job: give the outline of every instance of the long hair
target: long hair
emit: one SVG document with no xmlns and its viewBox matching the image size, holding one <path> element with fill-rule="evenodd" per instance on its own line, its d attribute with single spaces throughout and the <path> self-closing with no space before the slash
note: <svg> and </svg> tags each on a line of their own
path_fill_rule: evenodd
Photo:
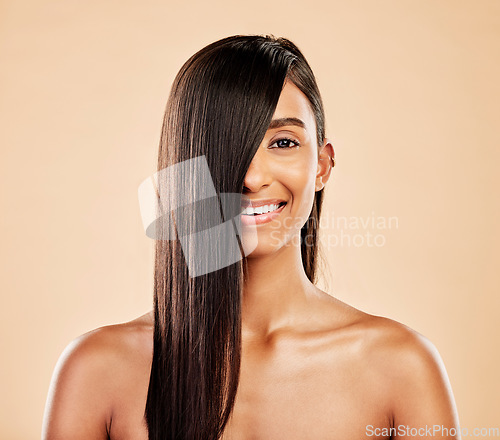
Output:
<svg viewBox="0 0 500 440">
<path fill-rule="evenodd" d="M 245 259 L 243 255 L 234 264 L 191 278 L 180 240 L 155 240 L 154 295 L 154 348 L 145 414 L 150 440 L 216 440 L 221 437 L 233 407 L 238 386 L 241 354 L 241 304 Z M 324 140 L 324 117 L 323 106 L 314 75 L 300 50 L 289 40 L 272 36 L 243 36 L 237 35 L 214 42 L 193 55 L 182 67 L 174 80 L 166 107 L 159 146 L 158 171 L 177 163 L 204 155 L 217 193 L 242 193 L 244 179 L 253 157 L 267 130 L 286 79 L 291 81 L 308 97 L 316 120 L 318 146 Z M 323 190 L 316 192 L 311 214 L 301 232 L 302 261 L 308 278 L 315 283 L 318 249 L 317 229 L 323 196 Z M 197 215 L 182 226 L 184 236 L 200 229 Z M 186 182 L 168 182 L 168 190 L 175 196 L 181 193 Z M 189 203 L 197 203 L 197 195 L 191 191 Z"/>
</svg>

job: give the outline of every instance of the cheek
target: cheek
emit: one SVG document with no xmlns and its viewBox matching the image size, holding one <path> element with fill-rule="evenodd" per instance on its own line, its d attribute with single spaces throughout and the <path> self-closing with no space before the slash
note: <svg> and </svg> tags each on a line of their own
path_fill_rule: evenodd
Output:
<svg viewBox="0 0 500 440">
<path fill-rule="evenodd" d="M 293 203 L 293 208 L 297 216 L 298 215 L 304 215 L 303 209 L 308 212 L 304 213 L 307 217 L 312 207 L 313 199 L 315 191 L 315 185 L 317 165 L 310 160 L 305 159 L 291 162 L 280 168 L 280 180 L 287 188 L 291 194 Z"/>
</svg>

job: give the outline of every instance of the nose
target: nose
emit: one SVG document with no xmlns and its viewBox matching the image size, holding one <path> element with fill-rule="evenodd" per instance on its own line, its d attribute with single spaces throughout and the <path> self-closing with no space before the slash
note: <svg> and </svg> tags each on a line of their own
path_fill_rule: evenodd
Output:
<svg viewBox="0 0 500 440">
<path fill-rule="evenodd" d="M 244 192 L 258 192 L 262 188 L 270 185 L 272 178 L 268 164 L 265 159 L 265 152 L 260 146 L 253 158 L 251 163 L 247 171 L 244 181 Z"/>
</svg>

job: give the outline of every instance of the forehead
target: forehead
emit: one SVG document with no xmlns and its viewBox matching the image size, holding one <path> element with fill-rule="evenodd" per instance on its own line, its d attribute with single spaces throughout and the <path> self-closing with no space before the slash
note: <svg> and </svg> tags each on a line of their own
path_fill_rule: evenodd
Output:
<svg viewBox="0 0 500 440">
<path fill-rule="evenodd" d="M 308 99 L 293 82 L 287 80 L 280 95 L 278 103 L 273 116 L 273 119 L 292 117 L 301 119 L 306 125 L 306 130 L 312 132 L 316 131 L 314 115 L 311 108 L 311 105 Z"/>
</svg>

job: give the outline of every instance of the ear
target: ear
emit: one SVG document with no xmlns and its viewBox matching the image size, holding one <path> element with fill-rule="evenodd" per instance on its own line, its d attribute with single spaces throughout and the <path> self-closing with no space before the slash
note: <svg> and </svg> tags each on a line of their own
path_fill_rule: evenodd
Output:
<svg viewBox="0 0 500 440">
<path fill-rule="evenodd" d="M 327 139 L 325 139 L 324 143 L 319 152 L 318 159 L 318 164 L 316 178 L 316 182 L 315 191 L 319 191 L 324 188 L 329 178 L 332 169 L 334 165 L 335 155 L 332 143 Z"/>
</svg>

